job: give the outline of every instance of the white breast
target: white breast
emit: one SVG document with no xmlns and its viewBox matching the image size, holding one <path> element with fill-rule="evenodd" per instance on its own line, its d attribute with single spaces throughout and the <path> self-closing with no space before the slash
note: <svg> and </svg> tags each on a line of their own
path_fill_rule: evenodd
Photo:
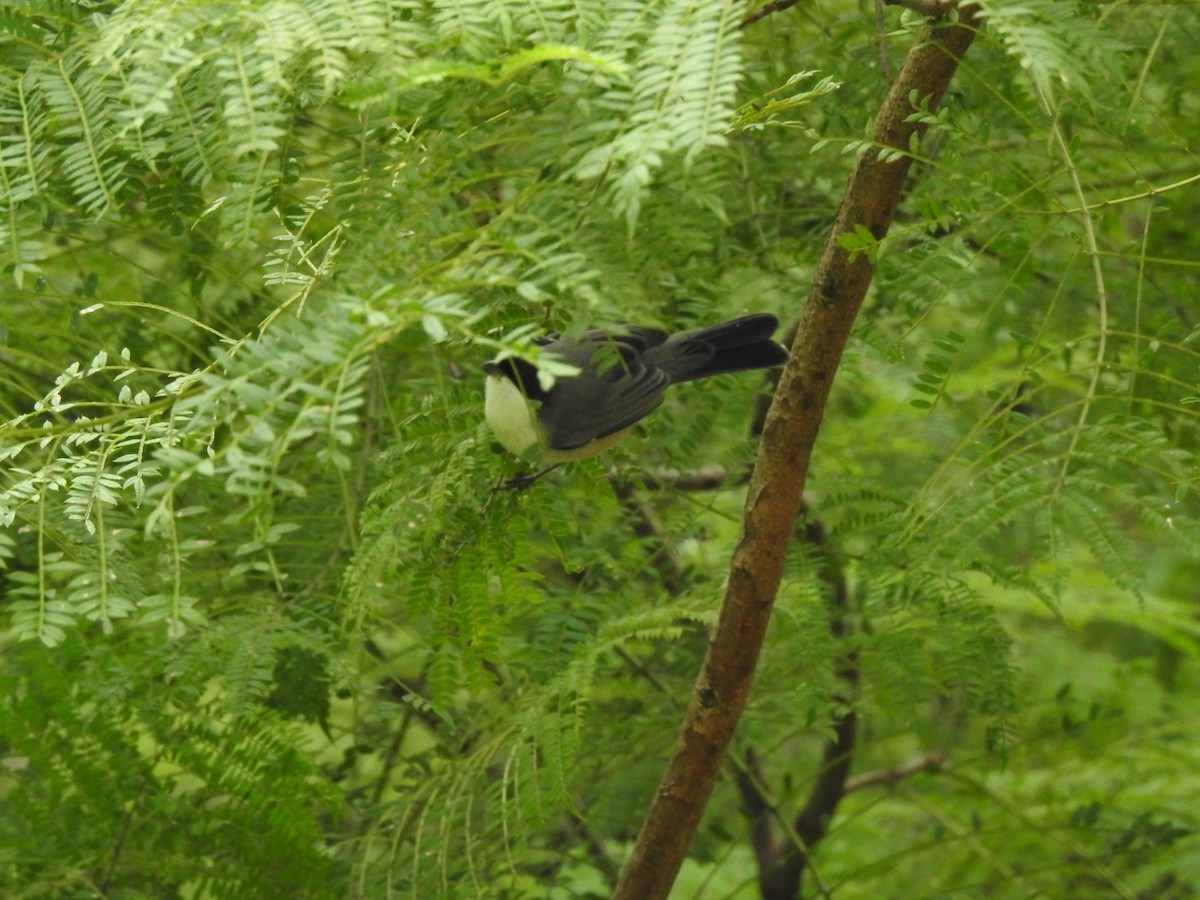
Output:
<svg viewBox="0 0 1200 900">
<path fill-rule="evenodd" d="M 497 440 L 508 450 L 518 457 L 538 442 L 538 432 L 532 408 L 527 400 L 512 381 L 502 375 L 488 374 L 485 384 L 485 417 Z"/>
</svg>

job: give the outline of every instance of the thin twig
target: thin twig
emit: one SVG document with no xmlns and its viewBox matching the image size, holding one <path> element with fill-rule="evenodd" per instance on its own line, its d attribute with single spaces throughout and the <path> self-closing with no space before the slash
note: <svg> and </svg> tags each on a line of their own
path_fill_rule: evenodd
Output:
<svg viewBox="0 0 1200 900">
<path fill-rule="evenodd" d="M 886 4 L 883 0 L 876 0 L 875 8 L 876 14 L 876 33 L 879 55 L 880 74 L 886 79 L 891 78 L 891 68 L 887 53 L 886 24 L 884 8 Z"/>
<path fill-rule="evenodd" d="M 720 465 L 713 464 L 690 470 L 668 469 L 648 469 L 625 473 L 611 473 L 609 478 L 619 478 L 626 482 L 633 482 L 643 489 L 658 490 L 668 487 L 682 491 L 709 491 L 736 484 L 744 484 L 750 479 L 748 470 L 735 481 L 731 480 L 730 472 Z"/>
<path fill-rule="evenodd" d="M 912 762 L 902 765 L 876 770 L 856 776 L 847 780 L 844 789 L 844 794 L 873 787 L 891 787 L 919 773 L 936 773 L 944 770 L 947 765 L 947 758 L 941 753 L 931 752 L 923 754 Z"/>
<path fill-rule="evenodd" d="M 745 28 L 773 13 L 788 9 L 800 1 L 798 0 L 773 0 L 759 9 L 745 17 L 741 22 L 739 27 Z"/>
<path fill-rule="evenodd" d="M 959 0 L 883 0 L 884 5 L 901 6 L 929 18 L 941 18 L 959 5 Z"/>
</svg>

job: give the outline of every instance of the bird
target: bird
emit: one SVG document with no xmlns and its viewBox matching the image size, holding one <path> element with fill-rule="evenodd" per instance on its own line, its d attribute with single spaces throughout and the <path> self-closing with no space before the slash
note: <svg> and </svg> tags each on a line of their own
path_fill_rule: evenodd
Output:
<svg viewBox="0 0 1200 900">
<path fill-rule="evenodd" d="M 626 325 L 611 331 L 593 329 L 576 338 L 553 333 L 534 340 L 543 355 L 550 355 L 578 370 L 576 374 L 558 376 L 546 389 L 534 364 L 517 356 L 503 356 L 485 364 L 485 419 L 499 443 L 516 456 L 523 456 L 536 447 L 551 468 L 516 482 L 530 482 L 561 463 L 591 458 L 619 444 L 639 421 L 659 407 L 669 386 L 722 374 L 781 366 L 788 360 L 788 351 L 771 337 L 779 325 L 775 315 L 762 313 L 743 316 L 714 326 L 674 333 L 651 327 Z"/>
</svg>

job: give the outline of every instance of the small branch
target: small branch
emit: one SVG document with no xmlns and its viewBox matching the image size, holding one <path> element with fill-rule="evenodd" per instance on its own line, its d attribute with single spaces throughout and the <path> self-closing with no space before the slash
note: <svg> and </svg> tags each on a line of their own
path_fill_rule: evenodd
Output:
<svg viewBox="0 0 1200 900">
<path fill-rule="evenodd" d="M 848 779 L 844 787 L 844 794 L 873 787 L 890 787 L 914 775 L 922 773 L 936 773 L 944 770 L 947 765 L 947 758 L 941 753 L 931 752 L 922 755 L 912 762 L 907 764 L 873 771 Z"/>
<path fill-rule="evenodd" d="M 876 33 L 879 55 L 880 72 L 884 79 L 891 79 L 891 68 L 887 53 L 885 6 L 884 0 L 876 0 L 875 6 L 876 18 Z"/>
<path fill-rule="evenodd" d="M 858 716 L 850 709 L 836 721 L 833 740 L 825 745 L 819 770 L 805 806 L 797 816 L 793 824 L 795 840 L 788 845 L 786 853 L 773 869 L 759 873 L 763 900 L 791 900 L 799 896 L 804 873 L 808 865 L 811 852 L 826 834 L 836 809 L 844 795 L 844 785 L 853 761 L 853 752 L 857 736 Z"/>
<path fill-rule="evenodd" d="M 882 0 L 884 5 L 899 6 L 906 8 L 928 18 L 941 18 L 959 5 L 959 0 Z"/>
<path fill-rule="evenodd" d="M 745 28 L 773 13 L 785 10 L 797 4 L 800 0 L 773 0 L 759 9 L 745 17 L 741 22 L 739 28 Z"/>
<path fill-rule="evenodd" d="M 901 6 L 929 18 L 941 18 L 959 5 L 959 0 L 882 0 L 883 5 Z M 783 11 L 796 5 L 800 0 L 772 0 L 748 15 L 739 24 L 739 28 L 745 28 L 774 13 Z"/>
<path fill-rule="evenodd" d="M 656 490 L 669 487 L 682 491 L 706 491 L 719 489 L 730 484 L 744 484 L 750 479 L 748 470 L 735 481 L 731 481 L 731 475 L 724 467 L 714 464 L 690 470 L 666 469 L 650 469 L 627 473 L 610 472 L 610 479 L 624 483 L 632 482 L 645 489 Z"/>
<path fill-rule="evenodd" d="M 612 651 L 618 658 L 622 660 L 634 674 L 650 683 L 660 694 L 674 703 L 676 696 L 675 692 L 671 691 L 658 677 L 655 673 L 648 669 L 632 656 L 623 648 L 619 646 L 615 646 Z"/>
<path fill-rule="evenodd" d="M 766 796 L 765 783 L 758 757 L 751 747 L 746 752 L 744 764 L 737 772 L 735 780 L 744 812 L 749 820 L 751 845 L 760 874 L 775 865 L 783 850 L 775 824 L 776 812 Z"/>
</svg>

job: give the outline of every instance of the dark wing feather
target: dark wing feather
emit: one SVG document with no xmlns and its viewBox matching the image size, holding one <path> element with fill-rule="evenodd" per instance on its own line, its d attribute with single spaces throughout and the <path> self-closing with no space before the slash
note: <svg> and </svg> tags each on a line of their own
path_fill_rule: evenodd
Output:
<svg viewBox="0 0 1200 900">
<path fill-rule="evenodd" d="M 637 366 L 634 370 L 619 373 L 619 377 L 599 379 L 589 384 L 581 384 L 579 379 L 566 378 L 557 382 L 543 403 L 549 414 L 542 421 L 555 422 L 555 427 L 545 435 L 547 445 L 553 449 L 568 450 L 577 448 L 631 426 L 659 406 L 671 379 L 658 370 Z M 561 415 L 561 411 L 570 411 L 568 416 Z"/>
<path fill-rule="evenodd" d="M 491 365 L 508 376 L 530 400 L 541 405 L 539 420 L 547 450 L 571 451 L 626 429 L 661 405 L 664 390 L 672 384 L 730 372 L 781 365 L 787 360 L 787 351 L 769 337 L 779 324 L 773 315 L 758 313 L 706 328 L 671 335 L 661 329 L 629 325 L 612 334 L 596 329 L 575 337 L 551 334 L 534 341 L 542 350 L 583 371 L 588 377 L 560 377 L 548 392 L 542 390 L 534 365 L 513 357 Z"/>
<path fill-rule="evenodd" d="M 631 328 L 628 334 L 610 335 L 591 331 L 578 341 L 561 339 L 546 346 L 546 350 L 557 354 L 569 363 L 591 371 L 593 378 L 560 378 L 543 400 L 543 423 L 552 422 L 555 426 L 543 436 L 549 449 L 572 450 L 629 427 L 661 405 L 663 392 L 671 383 L 670 377 L 657 367 L 643 365 L 639 360 L 646 349 L 666 340 L 667 334 L 655 329 Z M 616 353 L 600 352 L 612 346 Z"/>
</svg>

